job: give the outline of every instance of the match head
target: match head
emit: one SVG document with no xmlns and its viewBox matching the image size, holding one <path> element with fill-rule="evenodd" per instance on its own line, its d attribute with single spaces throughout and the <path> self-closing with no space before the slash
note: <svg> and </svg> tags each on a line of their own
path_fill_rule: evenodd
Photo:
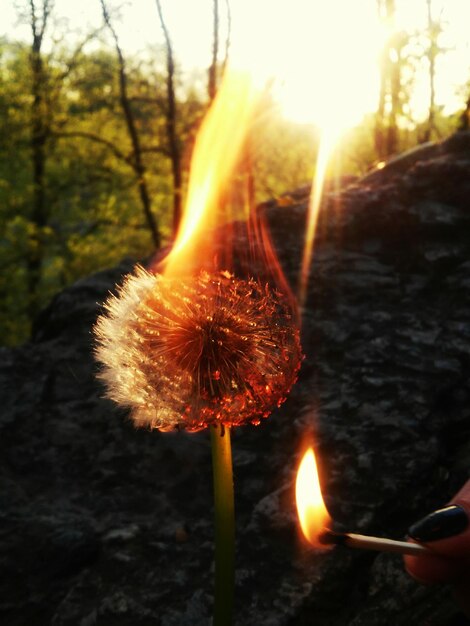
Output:
<svg viewBox="0 0 470 626">
<path fill-rule="evenodd" d="M 318 536 L 318 540 L 320 544 L 327 546 L 328 545 L 345 545 L 345 540 L 347 536 L 345 533 L 340 533 L 330 530 L 332 529 L 325 528 L 323 532 Z"/>
<path fill-rule="evenodd" d="M 94 331 L 97 339 L 96 358 L 102 365 L 100 377 L 106 385 L 108 397 L 129 408 L 135 424 L 163 430 L 182 429 L 195 431 L 216 423 L 228 426 L 259 422 L 284 401 L 296 379 L 301 359 L 299 332 L 289 300 L 282 294 L 252 279 L 238 279 L 226 272 L 212 273 L 202 272 L 195 277 L 171 279 L 137 268 L 134 274 L 127 277 L 117 297 L 111 296 L 105 305 L 106 313 L 98 318 Z"/>
</svg>

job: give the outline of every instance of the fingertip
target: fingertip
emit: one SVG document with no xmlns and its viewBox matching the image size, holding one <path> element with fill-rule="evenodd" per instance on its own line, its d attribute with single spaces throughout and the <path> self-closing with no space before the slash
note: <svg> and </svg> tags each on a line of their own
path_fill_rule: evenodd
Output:
<svg viewBox="0 0 470 626">
<path fill-rule="evenodd" d="M 417 556 L 408 555 L 404 557 L 404 561 L 406 570 L 414 579 L 423 584 L 447 583 L 457 578 L 461 569 L 459 565 L 451 559 L 429 553 Z"/>
</svg>

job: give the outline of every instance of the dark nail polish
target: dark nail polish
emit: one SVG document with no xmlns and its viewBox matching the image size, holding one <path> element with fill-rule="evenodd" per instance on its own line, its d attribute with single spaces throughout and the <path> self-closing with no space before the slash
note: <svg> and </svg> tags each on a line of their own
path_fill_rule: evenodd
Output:
<svg viewBox="0 0 470 626">
<path fill-rule="evenodd" d="M 433 541 L 450 537 L 457 535 L 464 531 L 468 526 L 469 522 L 466 512 L 463 508 L 457 505 L 452 505 L 435 511 L 411 526 L 408 531 L 409 536 L 415 540 L 424 542 Z"/>
</svg>

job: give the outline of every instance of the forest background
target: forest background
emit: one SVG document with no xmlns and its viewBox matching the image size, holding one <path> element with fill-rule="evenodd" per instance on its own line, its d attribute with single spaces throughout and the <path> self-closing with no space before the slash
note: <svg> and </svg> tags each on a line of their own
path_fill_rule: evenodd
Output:
<svg viewBox="0 0 470 626">
<path fill-rule="evenodd" d="M 141 260 L 171 242 L 181 214 L 192 149 L 200 122 L 213 99 L 231 52 L 231 6 L 229 0 L 201 0 L 211 5 L 206 67 L 189 73 L 182 70 L 166 18 L 166 3 L 156 0 L 153 14 L 144 18 L 153 21 L 158 43 L 141 52 L 129 52 L 122 44 L 123 11 L 111 0 L 97 0 L 101 21 L 85 32 L 79 32 L 58 11 L 54 0 L 21 0 L 14 3 L 15 22 L 0 39 L 0 344 L 14 345 L 28 339 L 36 315 L 58 291 L 79 278 L 118 262 L 125 257 Z M 333 161 L 343 176 L 360 176 L 389 158 L 422 143 L 442 139 L 458 129 L 469 130 L 470 83 L 465 80 L 453 90 L 454 111 L 439 99 L 438 89 L 440 60 L 453 51 L 448 42 L 446 15 L 432 0 L 416 0 L 427 19 L 421 27 L 402 28 L 398 23 L 396 0 L 370 0 L 386 32 L 378 61 L 379 79 L 376 106 L 345 134 Z M 256 204 L 275 197 L 289 211 L 290 191 L 311 184 L 318 147 L 318 128 L 313 124 L 288 118 L 274 95 L 267 90 L 238 177 L 249 177 L 250 202 Z M 428 86 L 423 111 L 418 115 L 411 104 L 418 80 L 424 79 Z M 342 106 L 348 107 L 348 93 L 344 93 Z M 470 58 L 465 70 L 470 77 Z M 244 201 L 235 194 L 231 201 Z"/>
</svg>

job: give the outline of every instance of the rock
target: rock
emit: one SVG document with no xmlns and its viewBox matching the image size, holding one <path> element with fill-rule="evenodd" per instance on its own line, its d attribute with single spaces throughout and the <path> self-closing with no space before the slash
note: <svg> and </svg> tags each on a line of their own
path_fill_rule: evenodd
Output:
<svg viewBox="0 0 470 626">
<path fill-rule="evenodd" d="M 320 553 L 307 546 L 299 535 L 294 504 L 295 473 L 305 441 L 311 436 L 320 460 L 325 497 L 336 526 L 400 539 L 410 523 L 445 502 L 468 477 L 470 418 L 470 134 L 461 133 L 438 145 L 431 146 L 324 199 L 302 331 L 305 357 L 299 381 L 284 406 L 260 427 L 239 428 L 233 434 L 237 529 L 236 625 L 300 626 L 310 624 L 337 626 L 421 625 L 450 626 L 459 615 L 448 589 L 422 588 L 405 574 L 400 556 L 337 549 Z M 124 412 L 105 400 L 95 376 L 90 330 L 102 302 L 133 264 L 127 261 L 117 268 L 83 279 L 57 296 L 36 321 L 32 341 L 16 349 L 2 349 L 0 369 L 0 511 L 0 621 L 7 626 L 88 626 L 209 625 L 213 591 L 213 520 L 210 448 L 207 434 L 165 434 L 134 429 Z M 303 238 L 308 190 L 297 190 L 287 207 L 268 202 L 263 206 L 281 262 L 292 285 L 296 284 Z M 245 234 L 239 229 L 239 246 L 246 245 Z"/>
</svg>

